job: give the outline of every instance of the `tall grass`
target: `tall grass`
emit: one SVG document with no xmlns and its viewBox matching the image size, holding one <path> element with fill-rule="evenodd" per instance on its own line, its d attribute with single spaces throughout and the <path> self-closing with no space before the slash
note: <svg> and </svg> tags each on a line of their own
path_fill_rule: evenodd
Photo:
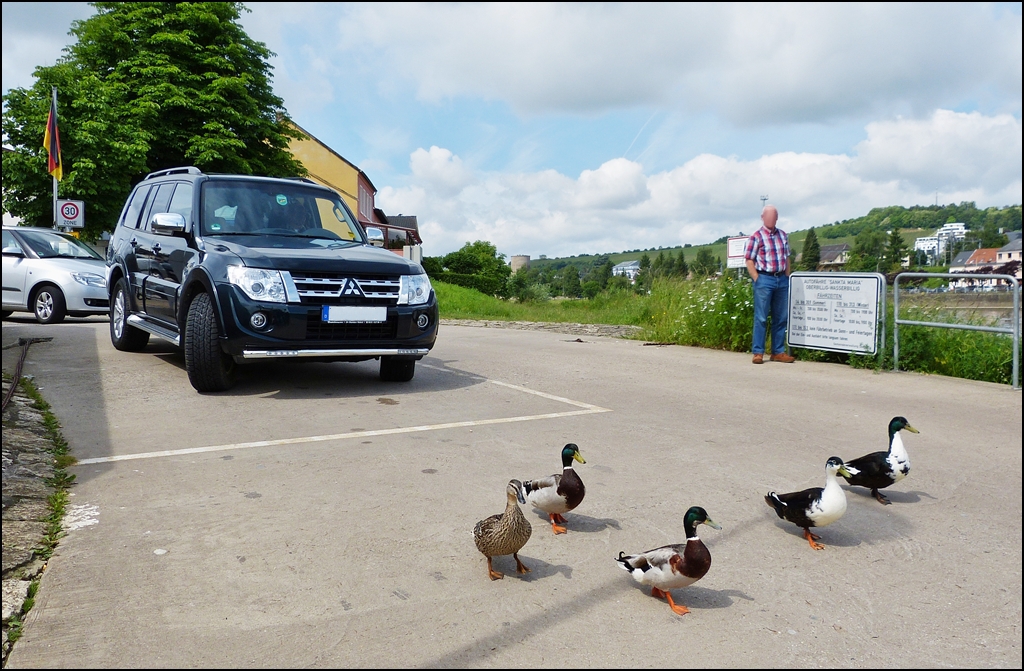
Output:
<svg viewBox="0 0 1024 671">
<path fill-rule="evenodd" d="M 728 275 L 717 279 L 697 280 L 662 279 L 655 281 L 649 294 L 640 295 L 628 290 L 605 292 L 592 299 L 557 300 L 517 303 L 486 296 L 475 290 L 434 281 L 442 318 L 636 325 L 641 327 L 640 339 L 742 352 L 751 350 L 753 319 L 752 284 Z M 1012 379 L 1012 338 L 1007 335 L 960 330 L 905 326 L 900 328 L 900 369 L 1009 384 Z M 801 360 L 841 363 L 859 368 L 893 370 L 893 302 L 888 301 L 886 342 L 880 357 L 802 349 L 795 350 Z M 901 310 L 901 317 L 918 321 L 955 322 L 955 318 L 936 309 L 913 307 Z M 981 324 L 989 322 L 976 317 L 971 323 Z"/>
</svg>

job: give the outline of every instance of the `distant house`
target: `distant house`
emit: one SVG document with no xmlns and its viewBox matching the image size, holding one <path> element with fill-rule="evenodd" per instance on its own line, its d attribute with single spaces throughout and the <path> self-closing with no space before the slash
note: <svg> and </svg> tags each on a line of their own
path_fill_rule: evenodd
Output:
<svg viewBox="0 0 1024 671">
<path fill-rule="evenodd" d="M 616 264 L 612 269 L 613 276 L 625 276 L 631 281 L 635 280 L 636 277 L 640 271 L 640 262 L 635 260 Z"/>
<path fill-rule="evenodd" d="M 831 245 L 824 245 L 820 247 L 820 254 L 819 269 L 827 271 L 842 270 L 848 260 L 851 249 L 850 245 L 846 243 Z"/>
<path fill-rule="evenodd" d="M 996 261 L 997 268 L 1016 260 L 1017 264 L 1015 275 L 1019 281 L 1022 277 L 1021 267 L 1022 255 L 1022 241 L 1020 237 L 1016 237 L 1007 244 L 997 250 Z"/>
<path fill-rule="evenodd" d="M 981 248 L 968 252 L 962 252 L 954 259 L 955 265 L 951 264 L 950 273 L 992 273 L 997 265 L 998 248 Z M 955 287 L 980 286 L 994 286 L 1000 282 L 996 280 L 983 280 L 973 281 L 957 279 L 950 282 L 950 286 Z M 968 255 L 965 261 L 961 260 L 964 255 Z"/>
<path fill-rule="evenodd" d="M 400 249 L 405 245 L 421 245 L 422 241 L 418 229 L 418 221 L 416 215 L 386 215 L 379 209 L 375 209 L 376 217 L 383 222 L 378 227 L 384 231 L 388 247 Z"/>
</svg>

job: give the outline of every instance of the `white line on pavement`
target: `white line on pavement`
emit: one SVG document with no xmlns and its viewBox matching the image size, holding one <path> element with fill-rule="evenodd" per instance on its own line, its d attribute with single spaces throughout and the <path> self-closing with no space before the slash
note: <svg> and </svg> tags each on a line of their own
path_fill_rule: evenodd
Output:
<svg viewBox="0 0 1024 671">
<path fill-rule="evenodd" d="M 78 461 L 77 465 L 85 465 L 223 451 L 261 447 L 310 443 L 366 437 L 401 434 L 446 429 L 510 423 L 576 416 L 607 412 L 612 410 L 601 407 L 494 380 L 487 381 L 504 387 L 583 408 L 579 410 L 523 416 L 477 420 L 375 430 L 368 430 L 336 434 L 267 440 L 160 451 L 84 459 Z M 438 370 L 459 373 L 450 369 L 434 366 L 425 366 Z"/>
</svg>

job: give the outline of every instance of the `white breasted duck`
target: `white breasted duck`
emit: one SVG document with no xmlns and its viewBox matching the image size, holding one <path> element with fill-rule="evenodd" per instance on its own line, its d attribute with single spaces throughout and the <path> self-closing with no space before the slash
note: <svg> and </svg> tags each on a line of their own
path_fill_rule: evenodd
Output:
<svg viewBox="0 0 1024 671">
<path fill-rule="evenodd" d="M 572 466 L 572 462 L 586 463 L 580 453 L 578 446 L 572 442 L 565 445 L 561 452 L 563 469 L 562 473 L 523 482 L 526 500 L 533 506 L 549 514 L 553 534 L 567 534 L 567 529 L 563 525 L 568 521 L 561 515 L 576 508 L 582 501 L 585 495 L 585 485 Z"/>
<path fill-rule="evenodd" d="M 775 510 L 779 518 L 789 521 L 803 528 L 805 537 L 813 549 L 820 550 L 825 547 L 818 542 L 820 537 L 810 532 L 810 527 L 824 527 L 838 520 L 846 512 L 847 504 L 845 491 L 841 488 L 836 477 L 837 473 L 845 476 L 849 474 L 841 458 L 832 456 L 826 462 L 826 484 L 824 488 L 818 487 L 785 494 L 776 494 L 773 490 L 764 497 L 767 504 Z"/>
<path fill-rule="evenodd" d="M 889 441 L 889 450 L 874 452 L 845 463 L 849 475 L 843 476 L 849 484 L 870 488 L 872 493 L 878 501 L 885 505 L 890 505 L 890 500 L 878 491 L 895 483 L 906 477 L 910 470 L 910 461 L 899 432 L 904 429 L 913 433 L 919 433 L 904 417 L 898 416 L 891 419 L 888 427 Z"/>
<path fill-rule="evenodd" d="M 702 507 L 694 506 L 686 512 L 683 522 L 687 539 L 685 544 L 667 545 L 638 554 L 626 555 L 621 551 L 616 559 L 621 568 L 629 572 L 638 583 L 652 586 L 651 597 L 666 598 L 673 612 L 683 616 L 690 611 L 684 605 L 675 604 L 669 590 L 689 586 L 705 576 L 711 565 L 711 554 L 694 530 L 698 524 L 706 524 L 717 530 L 722 528 L 712 521 Z"/>
</svg>

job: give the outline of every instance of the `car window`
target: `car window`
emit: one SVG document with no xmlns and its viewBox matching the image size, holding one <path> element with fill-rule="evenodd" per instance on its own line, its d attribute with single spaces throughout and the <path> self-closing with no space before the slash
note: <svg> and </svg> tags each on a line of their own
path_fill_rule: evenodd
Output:
<svg viewBox="0 0 1024 671">
<path fill-rule="evenodd" d="M 193 188 L 192 184 L 186 183 L 178 183 L 175 189 L 167 209 L 168 212 L 182 215 L 187 223 L 191 221 L 192 210 Z"/>
<path fill-rule="evenodd" d="M 4 251 L 11 249 L 24 252 L 13 233 L 7 230 L 3 230 L 2 235 L 2 247 Z"/>
<path fill-rule="evenodd" d="M 203 184 L 201 194 L 201 230 L 208 235 L 267 235 L 317 237 L 350 241 L 362 241 L 362 232 L 342 203 L 340 196 L 316 188 L 284 183 L 210 180 Z"/>
<path fill-rule="evenodd" d="M 166 212 L 174 189 L 175 183 L 160 184 L 155 195 L 151 197 L 144 216 L 140 223 L 140 228 L 149 230 L 149 223 L 151 218 L 154 214 Z"/>
<path fill-rule="evenodd" d="M 122 225 L 129 228 L 137 228 L 141 212 L 145 204 L 147 196 L 151 189 L 149 186 L 144 186 L 137 189 L 131 199 L 122 218 Z"/>
<path fill-rule="evenodd" d="M 54 232 L 38 230 L 19 231 L 23 241 L 39 258 L 74 258 L 102 260 L 102 256 L 73 236 Z"/>
</svg>

